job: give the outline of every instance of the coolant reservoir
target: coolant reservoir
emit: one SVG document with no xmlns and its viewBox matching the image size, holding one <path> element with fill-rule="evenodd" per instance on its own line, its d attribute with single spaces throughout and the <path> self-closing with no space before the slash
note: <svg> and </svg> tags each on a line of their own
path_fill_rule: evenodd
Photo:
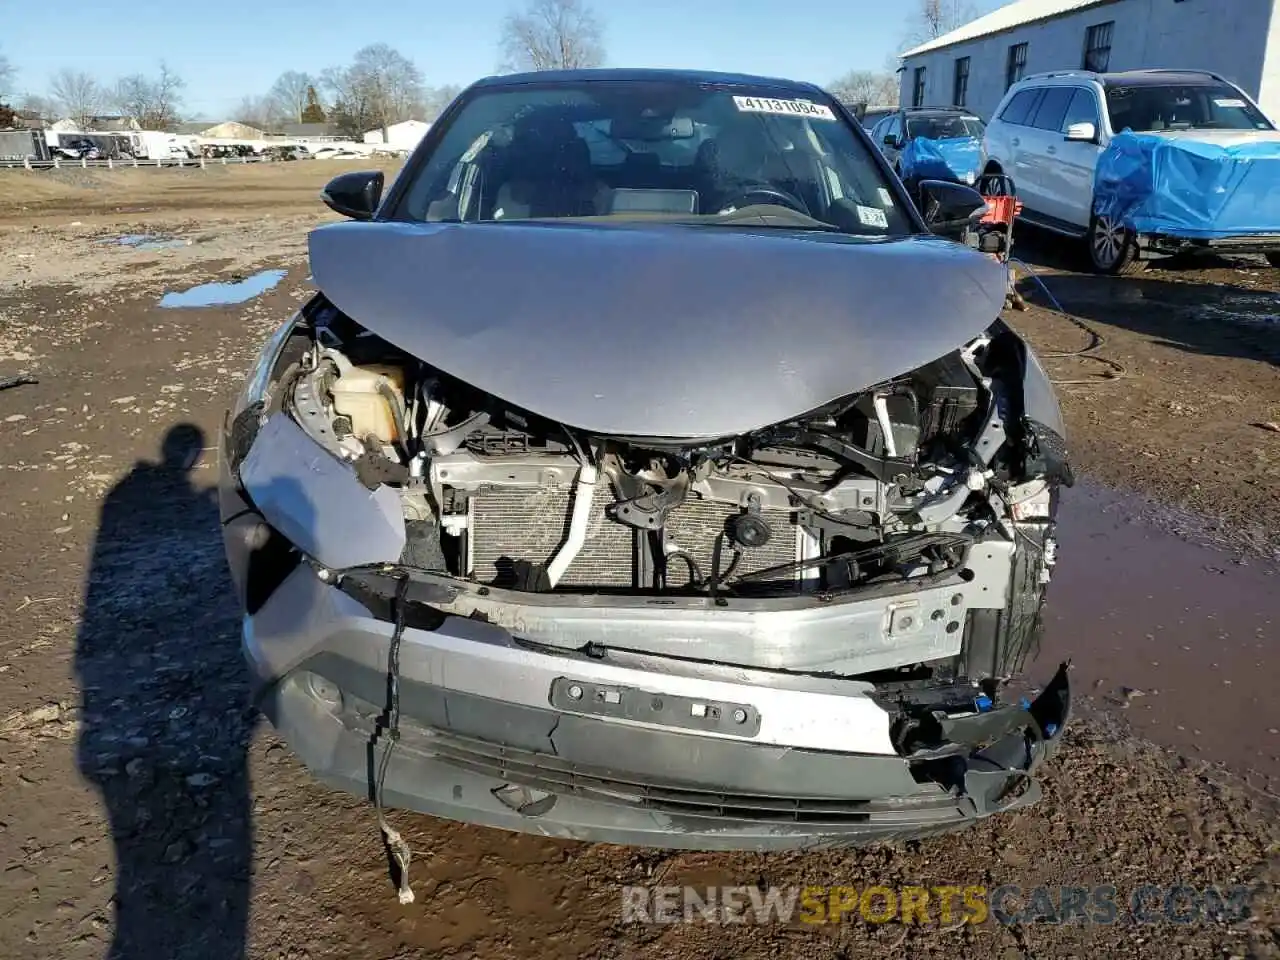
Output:
<svg viewBox="0 0 1280 960">
<path fill-rule="evenodd" d="M 358 439 L 372 435 L 385 444 L 391 444 L 399 439 L 392 407 L 386 396 L 379 392 L 379 384 L 388 383 L 403 405 L 404 389 L 404 371 L 391 365 L 347 366 L 331 386 L 335 413 L 350 419 L 352 432 Z"/>
</svg>

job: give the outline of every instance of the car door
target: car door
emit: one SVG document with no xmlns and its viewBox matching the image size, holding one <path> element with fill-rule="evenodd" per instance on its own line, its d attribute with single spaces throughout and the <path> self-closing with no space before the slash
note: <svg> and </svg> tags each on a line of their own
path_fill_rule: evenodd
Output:
<svg viewBox="0 0 1280 960">
<path fill-rule="evenodd" d="M 1029 88 L 1016 93 L 1003 108 L 988 128 L 985 140 L 988 157 L 998 163 L 1003 172 L 1014 179 L 1018 195 L 1027 208 L 1034 209 L 1035 205 L 1023 184 L 1023 161 L 1020 155 L 1027 126 L 1043 93 L 1042 88 Z"/>
<path fill-rule="evenodd" d="M 1060 151 L 1063 140 L 1061 129 L 1075 90 L 1073 86 L 1047 86 L 1028 125 L 1020 132 L 1018 190 L 1025 207 L 1055 220 L 1065 220 L 1066 202 L 1062 194 L 1061 178 L 1058 170 Z"/>
<path fill-rule="evenodd" d="M 1062 137 L 1057 152 L 1055 193 L 1060 197 L 1062 211 L 1060 218 L 1082 229 L 1088 228 L 1091 216 L 1095 168 L 1101 151 L 1101 107 L 1095 89 L 1090 86 L 1082 86 L 1075 89 L 1061 128 Z M 1071 126 L 1084 123 L 1093 124 L 1095 137 L 1091 141 L 1069 140 L 1065 137 Z"/>
<path fill-rule="evenodd" d="M 868 135 L 877 149 L 883 153 L 885 149 L 883 138 L 888 127 L 889 123 L 889 117 L 881 117 L 868 131 Z"/>
<path fill-rule="evenodd" d="M 886 157 L 895 168 L 902 149 L 905 145 L 903 140 L 904 134 L 904 127 L 901 113 L 892 115 L 883 131 L 881 147 Z"/>
</svg>

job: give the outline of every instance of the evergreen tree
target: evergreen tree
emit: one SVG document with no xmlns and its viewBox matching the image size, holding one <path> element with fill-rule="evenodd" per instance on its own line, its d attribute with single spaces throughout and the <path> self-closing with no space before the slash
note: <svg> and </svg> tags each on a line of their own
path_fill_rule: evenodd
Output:
<svg viewBox="0 0 1280 960">
<path fill-rule="evenodd" d="M 307 88 L 307 103 L 301 115 L 301 122 L 306 123 L 324 123 L 327 119 L 326 114 L 320 102 L 314 85 Z"/>
</svg>

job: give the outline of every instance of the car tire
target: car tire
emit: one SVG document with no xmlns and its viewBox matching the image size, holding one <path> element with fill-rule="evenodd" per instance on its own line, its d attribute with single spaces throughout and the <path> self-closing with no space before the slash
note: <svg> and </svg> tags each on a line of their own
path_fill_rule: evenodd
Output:
<svg viewBox="0 0 1280 960">
<path fill-rule="evenodd" d="M 1270 266 L 1280 268 L 1280 252 L 1267 252 L 1265 256 Z"/>
<path fill-rule="evenodd" d="M 1137 244 L 1131 231 L 1106 217 L 1094 215 L 1091 220 L 1087 238 L 1090 260 L 1096 272 L 1116 276 L 1133 276 L 1145 272 L 1147 263 L 1139 258 Z"/>
</svg>

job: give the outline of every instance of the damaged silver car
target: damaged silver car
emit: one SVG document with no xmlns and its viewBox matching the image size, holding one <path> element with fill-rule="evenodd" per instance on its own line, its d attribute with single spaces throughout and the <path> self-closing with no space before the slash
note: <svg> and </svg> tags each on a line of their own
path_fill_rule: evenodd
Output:
<svg viewBox="0 0 1280 960">
<path fill-rule="evenodd" d="M 326 188 L 325 202 L 348 217 L 309 236 L 316 296 L 268 342 L 224 427 L 221 494 L 227 555 L 244 612 L 243 644 L 261 707 L 316 776 L 382 803 L 462 821 L 552 836 L 669 847 L 770 849 L 915 836 L 958 827 L 1035 801 L 1039 764 L 1056 749 L 1070 708 L 1065 664 L 1028 701 L 1008 692 L 1040 636 L 1059 489 L 1071 481 L 1060 411 L 1046 374 L 1024 341 L 998 319 L 1007 286 L 1003 267 L 954 239 L 983 211 L 982 197 L 960 184 L 924 183 L 922 216 L 848 110 L 814 86 L 754 77 L 674 71 L 586 71 L 491 78 L 469 87 L 432 127 L 385 195 L 380 172 L 343 174 Z"/>
</svg>

